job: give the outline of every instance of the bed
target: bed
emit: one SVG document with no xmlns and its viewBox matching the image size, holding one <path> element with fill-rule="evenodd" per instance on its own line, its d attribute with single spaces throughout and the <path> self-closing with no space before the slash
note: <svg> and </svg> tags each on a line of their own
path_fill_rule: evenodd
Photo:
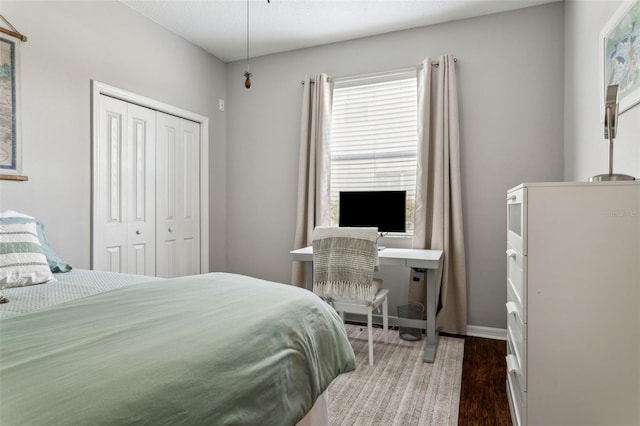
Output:
<svg viewBox="0 0 640 426">
<path fill-rule="evenodd" d="M 73 269 L 65 273 L 53 273 L 54 281 L 41 284 L 2 289 L 9 302 L 0 305 L 0 422 L 3 426 L 24 425 L 89 425 L 118 424 L 181 425 L 285 425 L 308 424 L 319 411 L 322 422 L 327 422 L 323 396 L 330 382 L 339 375 L 355 369 L 355 358 L 340 318 L 334 310 L 309 291 L 291 286 L 235 274 L 215 273 L 168 279 Z"/>
</svg>

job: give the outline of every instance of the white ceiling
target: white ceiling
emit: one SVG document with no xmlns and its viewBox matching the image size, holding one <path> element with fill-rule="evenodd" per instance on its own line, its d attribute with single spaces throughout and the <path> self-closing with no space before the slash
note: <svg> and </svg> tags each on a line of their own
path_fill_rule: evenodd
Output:
<svg viewBox="0 0 640 426">
<path fill-rule="evenodd" d="M 208 51 L 224 62 L 228 62 L 247 58 L 247 4 L 249 8 L 249 56 L 253 57 L 351 39 L 484 15 L 558 1 L 554 0 L 269 0 L 212 0 L 119 0 L 123 3 L 162 26 Z"/>
</svg>

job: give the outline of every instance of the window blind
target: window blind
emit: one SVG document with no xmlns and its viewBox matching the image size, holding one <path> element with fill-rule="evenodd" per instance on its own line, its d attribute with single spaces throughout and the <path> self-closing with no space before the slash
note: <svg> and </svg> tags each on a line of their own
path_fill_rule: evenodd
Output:
<svg viewBox="0 0 640 426">
<path fill-rule="evenodd" d="M 412 232 L 415 194 L 417 136 L 417 89 L 415 76 L 404 75 L 394 80 L 366 83 L 351 79 L 349 85 L 335 85 L 333 96 L 333 106 L 331 130 L 331 187 L 332 225 L 338 225 L 338 203 L 340 191 L 369 190 L 407 190 L 407 232 Z"/>
</svg>

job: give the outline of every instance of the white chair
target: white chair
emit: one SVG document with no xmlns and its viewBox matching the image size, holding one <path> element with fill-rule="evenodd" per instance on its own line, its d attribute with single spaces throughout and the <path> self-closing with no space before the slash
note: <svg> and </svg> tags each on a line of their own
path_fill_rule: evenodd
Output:
<svg viewBox="0 0 640 426">
<path fill-rule="evenodd" d="M 313 235 L 313 292 L 332 305 L 344 321 L 344 313 L 367 314 L 369 365 L 373 365 L 373 335 L 372 318 L 373 310 L 382 305 L 384 343 L 388 344 L 388 310 L 387 295 L 390 290 L 381 288 L 382 280 L 373 278 L 373 273 L 378 267 L 377 228 L 327 227 L 315 227 Z"/>
</svg>

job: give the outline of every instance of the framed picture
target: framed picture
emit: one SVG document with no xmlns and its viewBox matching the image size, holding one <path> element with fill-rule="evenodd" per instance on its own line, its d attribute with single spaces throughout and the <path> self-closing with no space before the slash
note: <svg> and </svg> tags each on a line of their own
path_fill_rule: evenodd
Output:
<svg viewBox="0 0 640 426">
<path fill-rule="evenodd" d="M 601 113 L 601 120 L 604 120 L 604 103 L 607 86 L 618 84 L 618 101 L 620 114 L 628 110 L 640 102 L 640 0 L 635 0 L 628 2 L 624 2 L 610 19 L 600 35 L 600 46 L 602 62 Z"/>
<path fill-rule="evenodd" d="M 20 104 L 20 75 L 19 56 L 20 40 L 3 34 L 0 37 L 0 176 L 4 178 L 21 175 L 21 147 Z"/>
</svg>

